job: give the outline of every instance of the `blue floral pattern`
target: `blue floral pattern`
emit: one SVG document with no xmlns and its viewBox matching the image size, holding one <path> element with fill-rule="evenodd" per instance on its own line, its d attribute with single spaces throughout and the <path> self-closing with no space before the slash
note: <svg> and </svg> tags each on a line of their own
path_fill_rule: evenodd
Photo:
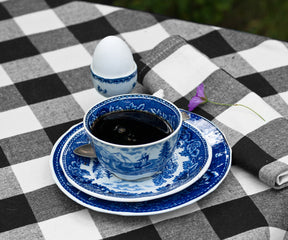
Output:
<svg viewBox="0 0 288 240">
<path fill-rule="evenodd" d="M 134 71 L 126 76 L 114 78 L 106 78 L 99 76 L 93 72 L 93 71 L 90 66 L 90 69 L 92 81 L 96 90 L 101 94 L 107 97 L 130 93 L 135 86 L 136 86 L 137 80 L 137 65 L 135 70 L 136 71 Z"/>
<path fill-rule="evenodd" d="M 103 93 L 101 94 L 106 94 L 107 93 L 107 89 L 102 89 L 98 84 L 97 87 L 98 92 Z"/>
<path fill-rule="evenodd" d="M 90 67 L 90 71 L 93 77 L 94 78 L 101 82 L 113 84 L 119 84 L 125 82 L 127 82 L 134 78 L 137 74 L 137 70 L 132 73 L 129 75 L 124 77 L 118 78 L 104 78 L 99 76 L 93 72 L 91 68 Z"/>
<path fill-rule="evenodd" d="M 100 141 L 92 136 L 90 140 L 94 148 L 100 162 L 104 166 L 113 173 L 119 177 L 125 179 L 133 179 L 146 177 L 154 174 L 162 169 L 167 162 L 167 160 L 171 157 L 179 136 L 179 130 L 182 122 L 181 119 L 181 114 L 176 106 L 162 99 L 150 95 L 131 94 L 127 95 L 123 95 L 108 99 L 96 105 L 91 109 L 88 112 L 85 118 L 84 123 L 87 131 L 91 133 L 91 126 L 96 118 L 106 113 L 124 110 L 136 110 L 154 113 L 166 120 L 170 124 L 174 131 L 171 135 L 162 141 L 137 146 L 131 150 L 127 148 L 113 145 L 104 141 Z"/>
<path fill-rule="evenodd" d="M 125 202 L 109 201 L 93 197 L 81 191 L 68 182 L 65 176 L 60 163 L 62 150 L 68 139 L 76 132 L 84 126 L 80 124 L 73 127 L 64 134 L 55 144 L 51 153 L 50 167 L 52 171 L 52 175 L 56 183 L 65 195 L 83 206 L 96 211 L 113 214 L 131 216 L 141 216 L 157 214 L 172 211 L 188 205 L 194 203 L 215 190 L 222 182 L 228 174 L 231 164 L 231 150 L 224 136 L 218 128 L 211 122 L 196 114 L 187 112 L 191 118 L 186 123 L 196 127 L 197 127 L 207 140 L 208 144 L 212 147 L 213 156 L 212 157 L 212 161 L 208 170 L 199 180 L 190 186 L 179 192 L 168 196 L 150 201 L 142 202 Z"/>
<path fill-rule="evenodd" d="M 204 169 L 209 167 L 211 159 L 211 150 L 199 131 L 190 125 L 184 123 L 182 128 L 180 137 L 175 150 L 172 156 L 168 161 L 161 172 L 149 178 L 146 178 L 140 181 L 127 181 L 119 179 L 103 167 L 101 165 L 97 159 L 89 159 L 78 156 L 73 153 L 73 149 L 87 142 L 84 129 L 82 128 L 71 136 L 66 143 L 63 149 L 61 159 L 64 172 L 70 183 L 93 196 L 105 199 L 119 201 L 138 201 L 149 200 L 165 196 L 179 191 L 193 183 L 204 174 Z M 137 166 L 140 170 L 148 164 L 150 165 L 149 156 L 144 153 L 139 160 Z M 166 142 L 160 153 L 160 158 L 165 158 L 169 157 L 166 153 L 170 151 L 171 146 Z M 109 152 L 102 150 L 100 154 L 110 154 Z M 190 150 L 190 145 L 193 145 L 193 151 Z"/>
</svg>

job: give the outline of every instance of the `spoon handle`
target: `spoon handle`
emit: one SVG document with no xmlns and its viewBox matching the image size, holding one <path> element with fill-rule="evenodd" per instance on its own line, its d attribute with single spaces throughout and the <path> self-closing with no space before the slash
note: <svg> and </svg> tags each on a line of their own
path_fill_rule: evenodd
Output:
<svg viewBox="0 0 288 240">
<path fill-rule="evenodd" d="M 96 158 L 96 156 L 95 152 L 93 148 L 90 144 L 86 144 L 81 146 L 80 146 L 75 149 L 74 150 L 73 152 L 77 155 L 84 157 L 92 158 Z"/>
</svg>

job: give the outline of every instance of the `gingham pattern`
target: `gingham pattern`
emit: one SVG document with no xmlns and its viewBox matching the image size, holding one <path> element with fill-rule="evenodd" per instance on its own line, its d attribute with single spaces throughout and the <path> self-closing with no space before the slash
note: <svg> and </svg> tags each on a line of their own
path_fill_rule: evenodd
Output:
<svg viewBox="0 0 288 240">
<path fill-rule="evenodd" d="M 210 106 L 208 104 L 196 110 L 200 114 L 204 115 L 211 120 L 223 128 L 227 135 L 228 140 L 233 147 L 233 163 L 238 165 L 249 171 L 265 183 L 273 188 L 278 189 L 288 186 L 288 167 L 287 163 L 288 143 L 287 139 L 288 120 L 270 105 L 263 96 L 264 92 L 276 92 L 272 86 L 268 89 L 263 89 L 261 85 L 265 85 L 270 86 L 268 81 L 264 79 L 259 83 L 255 74 L 239 78 L 235 78 L 227 70 L 220 68 L 211 60 L 197 49 L 198 46 L 193 39 L 187 42 L 181 37 L 174 35 L 164 40 L 156 46 L 153 50 L 146 52 L 141 61 L 144 65 L 140 71 L 140 76 L 143 85 L 147 87 L 151 92 L 156 92 L 162 89 L 164 93 L 163 97 L 175 102 L 178 105 L 183 108 L 187 107 L 189 99 L 195 94 L 195 89 L 200 83 L 204 83 L 206 96 L 210 100 L 222 103 L 242 104 L 254 110 L 264 118 L 264 121 L 254 113 L 244 108 L 214 105 Z M 268 40 L 251 49 L 238 52 L 239 56 L 248 55 L 246 51 L 252 51 L 251 57 L 260 58 L 259 54 L 263 52 L 271 57 L 272 64 L 279 66 L 284 64 L 281 58 L 282 50 L 287 50 L 282 43 L 274 40 Z M 273 60 L 269 48 L 279 52 Z M 202 51 L 209 55 L 207 51 L 207 45 L 204 45 Z M 238 67 L 240 63 L 232 63 Z M 245 78 L 251 81 L 243 80 Z M 286 103 L 284 107 L 288 108 Z"/>
<path fill-rule="evenodd" d="M 81 121 L 84 113 L 89 107 L 104 98 L 93 89 L 88 67 L 91 61 L 91 56 L 98 41 L 108 35 L 116 35 L 122 37 L 130 46 L 142 75 L 134 92 L 152 92 L 163 88 L 166 97 L 171 99 L 179 106 L 186 109 L 188 101 L 195 93 L 195 87 L 204 80 L 206 93 L 211 100 L 225 102 L 247 104 L 267 118 L 267 122 L 263 123 L 254 115 L 235 107 L 219 107 L 209 104 L 197 108 L 195 112 L 213 121 L 226 135 L 233 149 L 233 162 L 247 158 L 255 160 L 260 153 L 272 163 L 280 162 L 287 166 L 287 116 L 288 93 L 287 74 L 288 56 L 287 43 L 239 32 L 152 15 L 147 13 L 84 2 L 64 2 L 49 0 L 10 0 L 0 2 L 0 239 L 104 239 L 288 239 L 288 192 L 287 188 L 277 191 L 260 181 L 257 176 L 235 165 L 218 189 L 197 203 L 166 214 L 142 217 L 125 217 L 95 212 L 82 207 L 65 196 L 54 183 L 49 168 L 49 157 L 53 144 L 69 127 Z M 177 57 L 177 50 L 191 45 L 209 57 L 202 62 L 210 74 L 202 74 L 188 84 L 171 80 L 174 73 L 168 68 L 166 75 L 160 70 L 169 56 Z M 152 49 L 164 40 L 178 34 L 186 41 L 179 47 L 170 49 L 157 65 L 144 69 L 147 57 Z M 266 176 L 263 163 L 254 168 L 261 172 Z M 193 74 L 192 66 L 188 73 Z M 202 66 L 198 61 L 196 67 Z M 252 123 L 246 125 L 246 120 Z"/>
</svg>

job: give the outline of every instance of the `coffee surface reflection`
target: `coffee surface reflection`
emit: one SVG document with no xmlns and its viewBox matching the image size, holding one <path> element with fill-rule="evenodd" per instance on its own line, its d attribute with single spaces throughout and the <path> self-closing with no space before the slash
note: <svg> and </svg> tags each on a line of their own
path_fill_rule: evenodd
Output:
<svg viewBox="0 0 288 240">
<path fill-rule="evenodd" d="M 165 120 L 158 116 L 151 113 L 142 111 L 134 110 L 126 110 L 122 111 L 110 112 L 101 116 L 94 121 L 91 127 L 91 133 L 98 138 L 105 141 L 116 144 L 125 145 L 133 145 L 144 144 L 154 142 L 163 138 L 171 134 L 173 130 L 169 123 Z"/>
</svg>

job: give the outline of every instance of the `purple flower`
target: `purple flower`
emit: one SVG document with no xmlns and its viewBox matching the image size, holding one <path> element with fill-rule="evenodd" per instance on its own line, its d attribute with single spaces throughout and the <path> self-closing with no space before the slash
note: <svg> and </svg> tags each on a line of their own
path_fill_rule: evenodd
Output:
<svg viewBox="0 0 288 240">
<path fill-rule="evenodd" d="M 203 103 L 206 103 L 208 100 L 205 95 L 204 92 L 204 84 L 202 83 L 197 87 L 196 94 L 196 95 L 192 97 L 192 98 L 189 103 L 188 106 L 189 111 L 193 111 L 197 106 Z"/>
<path fill-rule="evenodd" d="M 266 120 L 259 114 L 251 108 L 242 104 L 237 104 L 239 103 L 232 104 L 220 103 L 208 100 L 204 93 L 204 84 L 202 83 L 197 87 L 196 91 L 196 95 L 192 97 L 192 98 L 189 103 L 188 106 L 189 111 L 193 111 L 198 105 L 209 102 L 210 103 L 223 106 L 241 106 L 246 108 L 253 112 L 257 115 L 264 121 Z"/>
</svg>

